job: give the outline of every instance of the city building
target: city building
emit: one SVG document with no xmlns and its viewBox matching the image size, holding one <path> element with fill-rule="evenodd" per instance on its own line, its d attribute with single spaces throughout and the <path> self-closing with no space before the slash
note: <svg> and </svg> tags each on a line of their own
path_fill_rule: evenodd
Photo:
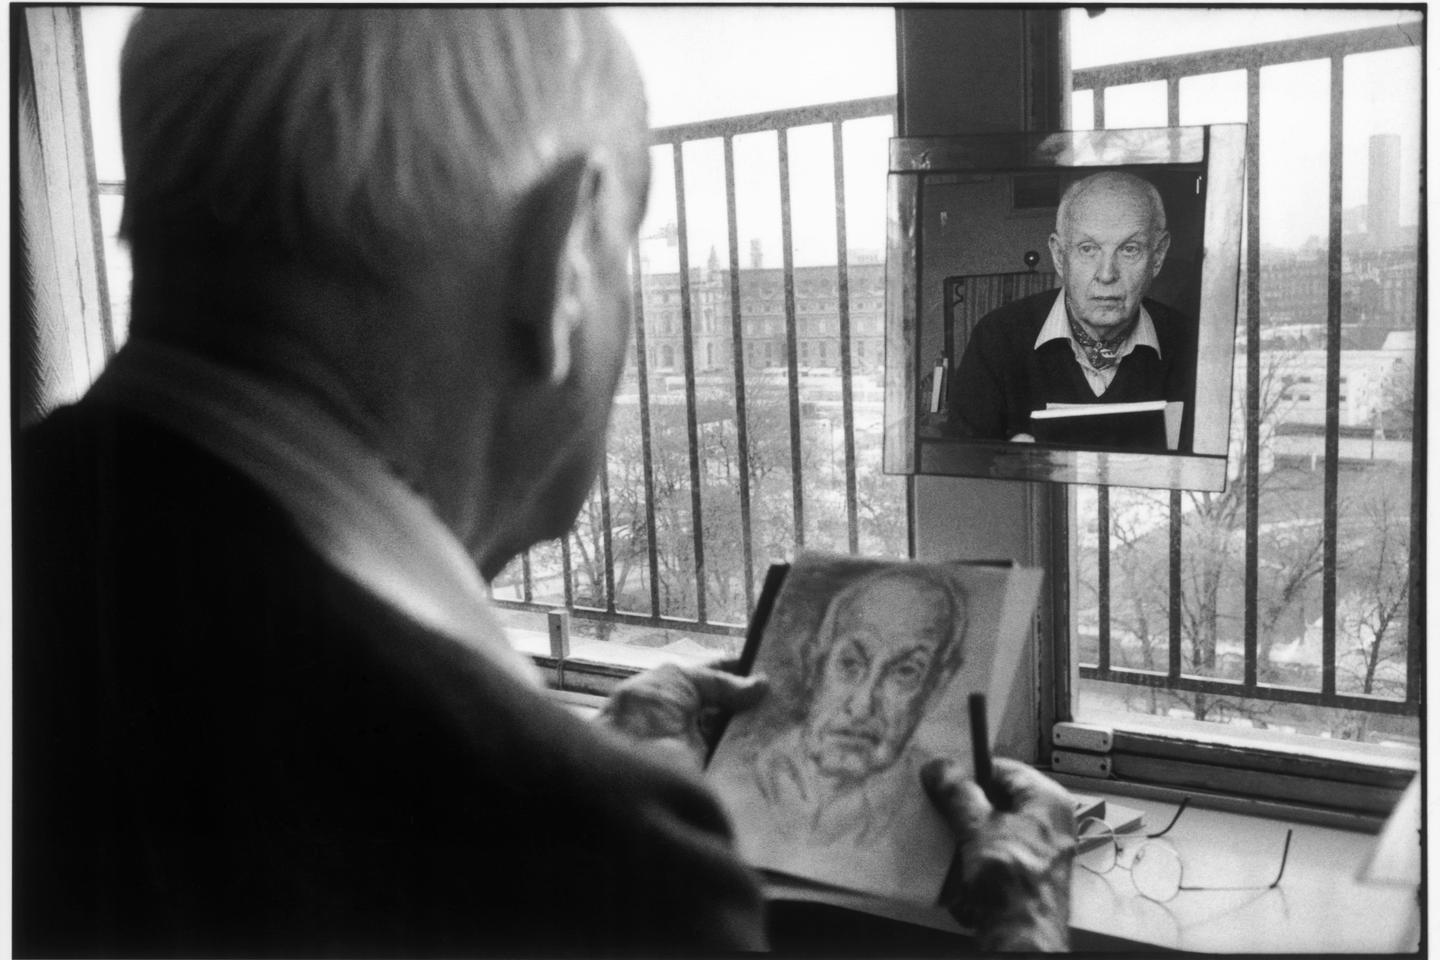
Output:
<svg viewBox="0 0 1440 960">
<path fill-rule="evenodd" d="M 647 365 L 652 374 L 683 372 L 685 300 L 682 286 L 688 286 L 695 373 L 733 369 L 734 295 L 737 285 L 742 358 L 746 368 L 788 367 L 787 299 L 793 298 L 797 363 L 800 370 L 841 368 L 841 275 L 836 265 L 793 267 L 789 281 L 783 268 L 754 267 L 740 270 L 736 284 L 729 269 L 720 268 L 713 250 L 706 266 L 691 269 L 686 285 L 678 273 L 649 273 L 642 278 L 642 303 L 636 317 L 643 318 Z M 846 269 L 852 369 L 859 374 L 880 371 L 884 358 L 885 265 L 875 257 L 871 262 L 851 262 Z"/>
</svg>

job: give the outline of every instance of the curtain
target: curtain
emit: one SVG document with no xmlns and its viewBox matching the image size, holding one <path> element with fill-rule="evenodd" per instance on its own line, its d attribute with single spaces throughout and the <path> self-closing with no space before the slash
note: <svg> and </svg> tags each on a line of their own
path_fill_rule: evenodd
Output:
<svg viewBox="0 0 1440 960">
<path fill-rule="evenodd" d="M 78 7 L 45 7 L 12 11 L 15 47 L 13 76 L 17 130 L 16 208 L 12 222 L 11 400 L 13 424 L 24 427 L 55 407 L 79 398 L 97 376 L 113 351 L 94 165 L 91 149 Z"/>
</svg>

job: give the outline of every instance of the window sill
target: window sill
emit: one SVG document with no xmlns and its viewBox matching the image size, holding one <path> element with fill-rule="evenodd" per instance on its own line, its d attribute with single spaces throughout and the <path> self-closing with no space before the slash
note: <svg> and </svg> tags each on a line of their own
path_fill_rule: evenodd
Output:
<svg viewBox="0 0 1440 960">
<path fill-rule="evenodd" d="M 1372 828 L 1386 817 L 1419 769 L 1418 759 L 1406 751 L 1387 751 L 1372 744 L 1364 757 L 1349 750 L 1347 744 L 1318 742 L 1299 744 L 1293 739 L 1263 744 L 1241 738 L 1207 738 L 1186 738 L 1183 730 L 1168 726 L 1162 730 L 1115 729 L 1109 751 L 1090 756 L 1103 764 L 1102 778 L 1087 780 L 1092 789 L 1109 789 L 1117 782 L 1223 798 L 1243 798 L 1240 804 L 1268 804 L 1331 812 L 1342 819 L 1356 816 L 1368 819 Z M 1066 758 L 1067 772 L 1087 774 L 1083 760 L 1077 767 L 1072 761 L 1085 755 L 1072 753 Z"/>
<path fill-rule="evenodd" d="M 1180 718 L 1149 719 L 1143 714 L 1117 714 L 1087 715 L 1087 721 L 1110 727 L 1120 736 L 1131 734 L 1148 737 L 1168 738 L 1229 748 L 1269 750 L 1321 760 L 1366 766 L 1379 770 L 1393 769 L 1414 772 L 1419 771 L 1419 751 L 1417 745 L 1401 742 L 1367 742 L 1295 735 L 1273 730 L 1255 729 Z"/>
<path fill-rule="evenodd" d="M 1187 883 L 1212 885 L 1266 883 L 1278 865 L 1286 827 L 1295 831 L 1283 880 L 1275 890 L 1184 891 L 1163 905 L 1141 897 L 1121 870 L 1101 876 L 1076 868 L 1072 887 L 1072 922 L 1077 950 L 1117 940 L 1152 947 L 1209 953 L 1412 953 L 1419 949 L 1420 911 L 1415 887 L 1359 881 L 1376 841 L 1372 834 L 1300 822 L 1273 809 L 1267 815 L 1212 809 L 1207 799 L 1204 809 L 1194 802 L 1167 838 L 1183 856 Z M 1135 796 L 1132 790 L 1095 791 L 1094 781 L 1075 779 L 1070 788 L 1103 796 L 1145 811 L 1147 825 L 1168 823 L 1179 794 L 1165 800 Z"/>
<path fill-rule="evenodd" d="M 1108 953 L 1158 948 L 1211 953 L 1398 953 L 1418 950 L 1421 915 L 1414 886 L 1365 882 L 1358 879 L 1375 845 L 1376 818 L 1264 801 L 1110 782 L 1055 775 L 1066 788 L 1103 797 L 1145 812 L 1147 825 L 1167 823 L 1182 796 L 1197 797 L 1168 838 L 1186 861 L 1186 882 L 1213 885 L 1265 882 L 1277 866 L 1286 827 L 1295 830 L 1283 881 L 1275 890 L 1184 891 L 1166 905 L 1140 898 L 1121 871 L 1101 877 L 1077 868 L 1072 881 L 1072 940 L 1075 951 Z M 641 665 L 598 664 L 573 657 L 564 662 L 564 673 L 571 681 L 598 682 L 617 671 L 632 672 Z M 550 691 L 553 698 L 584 717 L 591 718 L 604 700 L 596 694 L 571 689 Z M 884 912 L 892 921 L 944 930 L 928 910 L 923 918 Z M 804 884 L 778 884 L 767 892 L 784 900 L 809 899 L 795 894 Z M 874 906 L 845 903 L 840 908 L 874 913 Z M 632 659 L 670 659 L 650 650 Z M 824 902 L 836 903 L 831 890 Z"/>
<path fill-rule="evenodd" d="M 609 695 L 617 684 L 635 674 L 666 663 L 705 664 L 714 662 L 718 657 L 714 651 L 688 652 L 671 648 L 655 648 L 603 641 L 571 642 L 569 656 L 561 658 L 551 654 L 548 634 L 512 629 L 506 632 L 513 646 L 530 657 L 540 671 L 547 686 L 553 691 L 602 697 Z"/>
</svg>

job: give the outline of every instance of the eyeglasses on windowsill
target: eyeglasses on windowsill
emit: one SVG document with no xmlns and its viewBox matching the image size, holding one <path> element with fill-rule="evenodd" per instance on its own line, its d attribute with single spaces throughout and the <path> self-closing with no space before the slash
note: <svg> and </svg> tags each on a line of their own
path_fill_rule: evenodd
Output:
<svg viewBox="0 0 1440 960">
<path fill-rule="evenodd" d="M 1163 903 L 1172 900 L 1182 891 L 1202 891 L 1268 890 L 1277 887 L 1283 877 L 1294 829 L 1287 829 L 1279 867 L 1273 880 L 1267 884 L 1241 885 L 1198 885 L 1185 883 L 1184 863 L 1178 850 L 1163 838 L 1177 823 L 1190 801 L 1187 796 L 1181 803 L 1169 823 L 1159 832 L 1134 836 L 1118 835 L 1100 818 L 1086 817 L 1077 824 L 1077 865 L 1095 874 L 1104 875 L 1117 868 L 1128 872 L 1136 891 L 1148 899 Z M 1142 837 L 1144 842 L 1128 848 L 1122 845 L 1121 839 L 1137 839 Z"/>
</svg>

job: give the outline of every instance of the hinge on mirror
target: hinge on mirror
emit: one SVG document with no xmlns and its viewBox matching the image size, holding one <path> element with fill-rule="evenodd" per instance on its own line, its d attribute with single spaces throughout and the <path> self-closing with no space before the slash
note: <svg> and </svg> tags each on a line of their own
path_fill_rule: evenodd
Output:
<svg viewBox="0 0 1440 960">
<path fill-rule="evenodd" d="M 1068 722 L 1059 722 L 1052 727 L 1052 771 L 1093 778 L 1108 778 L 1111 773 L 1111 760 L 1109 753 L 1113 743 L 1113 733 L 1109 728 L 1091 724 Z"/>
</svg>

